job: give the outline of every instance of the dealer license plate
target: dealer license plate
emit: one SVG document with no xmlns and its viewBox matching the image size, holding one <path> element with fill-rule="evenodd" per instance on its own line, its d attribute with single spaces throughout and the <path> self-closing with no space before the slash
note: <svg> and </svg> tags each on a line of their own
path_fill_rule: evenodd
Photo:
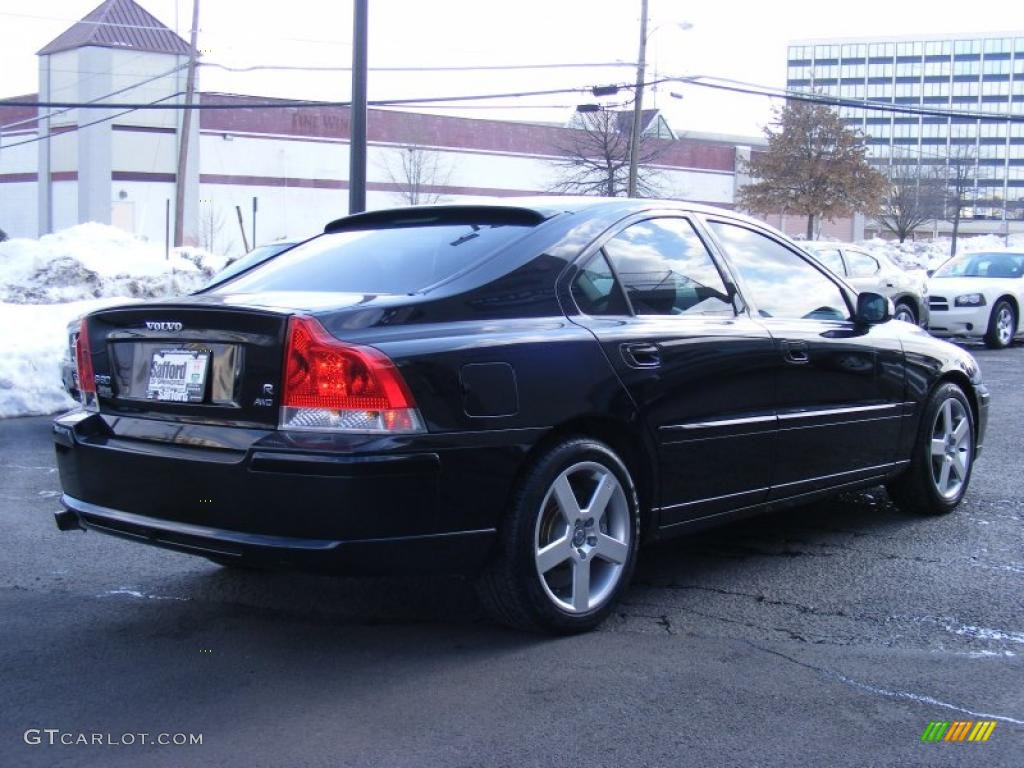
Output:
<svg viewBox="0 0 1024 768">
<path fill-rule="evenodd" d="M 205 388 L 210 356 L 208 352 L 195 352 L 187 350 L 163 350 L 152 354 L 147 391 L 147 399 L 175 402 L 202 402 L 204 398 Z"/>
</svg>

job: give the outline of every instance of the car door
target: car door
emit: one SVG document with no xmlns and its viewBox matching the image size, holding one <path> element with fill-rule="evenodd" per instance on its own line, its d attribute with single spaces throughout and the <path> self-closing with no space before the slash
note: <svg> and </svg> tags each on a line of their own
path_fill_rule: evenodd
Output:
<svg viewBox="0 0 1024 768">
<path fill-rule="evenodd" d="M 847 265 L 847 282 L 859 292 L 868 291 L 879 293 L 886 296 L 892 296 L 896 287 L 892 281 L 887 279 L 878 261 L 867 253 L 853 249 L 843 248 L 843 255 Z"/>
<path fill-rule="evenodd" d="M 769 499 L 788 497 L 886 472 L 893 462 L 900 432 L 904 381 L 903 351 L 897 333 L 888 325 L 859 327 L 852 322 L 853 296 L 834 277 L 781 238 L 750 223 L 709 216 L 707 224 L 724 253 L 758 319 L 771 334 L 775 347 L 775 403 L 780 424 Z"/>
<path fill-rule="evenodd" d="M 768 490 L 775 425 L 772 383 L 775 353 L 769 332 L 734 303 L 730 285 L 689 218 L 681 216 L 654 216 L 631 220 L 591 249 L 572 278 L 571 292 L 580 314 L 572 318 L 592 331 L 638 409 L 643 426 L 656 446 L 659 483 L 658 500 L 662 526 L 764 501 Z"/>
</svg>

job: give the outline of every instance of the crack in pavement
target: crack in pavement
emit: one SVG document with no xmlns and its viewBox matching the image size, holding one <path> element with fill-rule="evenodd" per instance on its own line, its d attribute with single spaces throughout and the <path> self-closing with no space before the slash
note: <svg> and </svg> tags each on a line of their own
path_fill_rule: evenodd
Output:
<svg viewBox="0 0 1024 768">
<path fill-rule="evenodd" d="M 978 712 L 967 708 L 937 699 L 931 696 L 905 691 L 891 690 L 868 684 L 824 667 L 819 667 L 793 658 L 781 652 L 761 646 L 751 641 L 743 639 L 744 643 L 757 650 L 767 654 L 773 655 L 799 666 L 858 689 L 888 698 L 910 700 L 916 703 L 940 707 L 963 713 L 976 718 L 995 720 L 1012 724 L 1024 726 L 1024 720 L 1017 719 L 1009 716 Z"/>
</svg>

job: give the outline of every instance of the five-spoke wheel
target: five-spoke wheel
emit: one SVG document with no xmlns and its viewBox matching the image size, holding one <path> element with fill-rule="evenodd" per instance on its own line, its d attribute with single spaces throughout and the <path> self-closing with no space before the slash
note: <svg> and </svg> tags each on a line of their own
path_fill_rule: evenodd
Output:
<svg viewBox="0 0 1024 768">
<path fill-rule="evenodd" d="M 944 514 L 953 510 L 962 500 L 970 480 L 975 448 L 975 427 L 974 414 L 963 390 L 956 383 L 949 382 L 939 385 L 924 404 L 918 433 L 907 470 L 886 485 L 889 495 L 897 505 L 908 511 L 924 514 Z"/>
<path fill-rule="evenodd" d="M 590 630 L 607 616 L 615 600 L 628 583 L 635 564 L 639 532 L 639 506 L 635 487 L 625 463 L 606 445 L 590 438 L 567 438 L 535 456 L 518 485 L 500 532 L 498 555 L 481 576 L 478 589 L 484 606 L 497 620 L 516 627 L 566 633 Z"/>
<path fill-rule="evenodd" d="M 537 517 L 534 548 L 537 573 L 546 594 L 556 606 L 570 613 L 584 613 L 602 604 L 610 595 L 619 581 L 629 554 L 631 539 L 630 511 L 623 488 L 611 470 L 599 463 L 587 461 L 575 464 L 562 471 L 551 485 L 540 506 Z"/>
<path fill-rule="evenodd" d="M 1000 299 L 993 307 L 987 332 L 984 338 L 987 345 L 992 348 L 1001 349 L 1009 346 L 1012 342 L 1017 329 L 1017 316 L 1013 305 L 1006 299 Z"/>
<path fill-rule="evenodd" d="M 931 444 L 932 472 L 933 481 L 938 492 L 943 498 L 950 499 L 955 498 L 961 491 L 967 479 L 969 466 L 972 458 L 971 425 L 967 409 L 957 397 L 947 397 L 937 411 L 933 422 Z"/>
</svg>

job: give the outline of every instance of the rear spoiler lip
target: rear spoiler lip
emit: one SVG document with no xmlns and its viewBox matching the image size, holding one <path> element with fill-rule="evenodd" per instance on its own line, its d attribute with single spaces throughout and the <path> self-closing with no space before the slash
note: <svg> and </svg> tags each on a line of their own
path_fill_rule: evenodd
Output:
<svg viewBox="0 0 1024 768">
<path fill-rule="evenodd" d="M 557 215 L 556 211 L 544 212 L 536 209 L 519 206 L 485 205 L 435 205 L 379 210 L 355 214 L 331 221 L 324 229 L 325 234 L 350 230 L 426 226 L 449 224 L 498 224 L 526 226 L 536 226 Z"/>
</svg>

